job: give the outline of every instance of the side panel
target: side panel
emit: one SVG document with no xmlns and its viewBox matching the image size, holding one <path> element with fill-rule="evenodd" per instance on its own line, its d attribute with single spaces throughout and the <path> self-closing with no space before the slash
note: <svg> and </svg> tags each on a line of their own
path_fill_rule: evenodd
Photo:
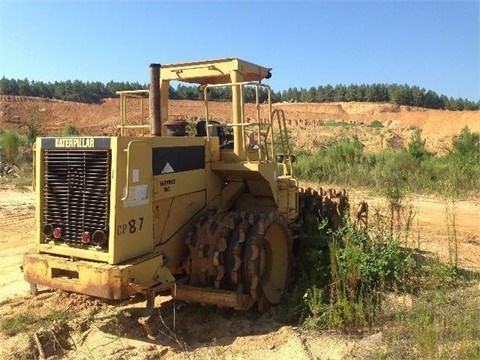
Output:
<svg viewBox="0 0 480 360">
<path fill-rule="evenodd" d="M 205 191 L 198 191 L 193 193 L 177 196 L 173 198 L 164 199 L 154 202 L 154 236 L 156 245 L 164 244 L 178 232 L 185 224 L 189 220 L 197 215 L 205 206 Z"/>
<path fill-rule="evenodd" d="M 187 248 L 185 244 L 186 233 L 192 229 L 192 224 L 206 207 L 207 168 L 206 163 L 206 149 L 205 138 L 164 137 L 155 140 L 152 150 L 153 193 L 154 235 L 154 243 L 164 255 L 166 267 L 174 268 L 180 265 L 186 255 Z"/>
<path fill-rule="evenodd" d="M 197 220 L 200 213 L 205 207 L 205 191 L 199 191 L 194 193 L 181 195 L 174 198 L 161 200 L 154 203 L 155 213 L 154 211 L 155 220 L 154 235 L 156 244 L 161 252 L 164 256 L 165 265 L 171 268 L 175 268 L 181 265 L 187 254 L 187 248 L 185 241 L 187 233 L 192 231 L 194 224 Z"/>
<path fill-rule="evenodd" d="M 152 140 L 148 138 L 129 138 L 119 137 L 112 146 L 113 150 L 112 185 L 110 228 L 111 232 L 109 247 L 110 251 L 109 263 L 116 264 L 153 251 L 154 246 L 153 242 L 152 183 L 152 150 Z"/>
<path fill-rule="evenodd" d="M 35 172 L 34 174 L 36 202 L 35 211 L 35 244 L 38 248 L 44 241 L 44 238 L 42 234 L 42 221 L 44 214 L 43 207 L 40 205 L 43 203 L 44 189 L 44 182 L 45 163 L 43 160 L 43 155 L 41 139 L 37 139 L 35 146 Z"/>
</svg>

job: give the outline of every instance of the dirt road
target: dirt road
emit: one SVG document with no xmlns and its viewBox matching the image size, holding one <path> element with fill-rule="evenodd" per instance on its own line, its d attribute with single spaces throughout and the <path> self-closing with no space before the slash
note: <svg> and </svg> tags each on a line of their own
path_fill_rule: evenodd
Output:
<svg viewBox="0 0 480 360">
<path fill-rule="evenodd" d="M 154 340 L 148 340 L 136 320 L 145 305 L 144 300 L 137 298 L 122 302 L 111 303 L 84 296 L 46 289 L 42 289 L 36 298 L 28 294 L 29 286 L 24 281 L 20 269 L 22 254 L 32 247 L 34 232 L 34 194 L 30 191 L 21 191 L 0 186 L 0 318 L 22 313 L 34 313 L 40 316 L 56 311 L 63 314 L 74 309 L 75 317 L 69 320 L 69 328 L 59 330 L 53 338 L 40 332 L 39 336 L 46 357 L 55 355 L 62 349 L 63 358 L 76 359 L 205 359 L 341 359 L 359 357 L 370 351 L 378 344 L 379 334 L 355 338 L 326 333 L 308 333 L 296 327 L 286 326 L 275 320 L 275 308 L 261 316 L 255 313 L 240 313 L 229 310 L 205 308 L 191 305 L 183 307 L 176 303 L 175 324 L 173 320 L 174 305 L 169 297 L 156 297 L 156 305 L 162 305 L 162 312 L 166 327 L 162 327 L 162 333 Z M 480 272 L 480 202 L 471 200 L 457 201 L 454 205 L 441 199 L 430 197 L 415 197 L 410 202 L 415 213 L 411 241 L 420 245 L 421 249 L 448 261 L 449 253 L 449 239 L 457 238 L 459 263 L 460 267 Z M 0 333 L 0 359 L 30 358 L 37 353 L 37 346 L 31 336 L 21 334 L 10 337 Z M 383 200 L 376 198 L 368 199 L 374 208 L 383 206 Z M 356 193 L 351 197 L 362 197 L 366 194 Z"/>
</svg>

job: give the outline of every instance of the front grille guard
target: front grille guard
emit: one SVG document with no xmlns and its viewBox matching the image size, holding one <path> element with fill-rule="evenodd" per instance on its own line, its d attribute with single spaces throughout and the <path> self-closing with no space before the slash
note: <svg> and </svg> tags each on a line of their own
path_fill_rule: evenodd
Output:
<svg viewBox="0 0 480 360">
<path fill-rule="evenodd" d="M 43 157 L 45 166 L 44 181 L 43 225 L 61 229 L 61 236 L 57 240 L 71 244 L 86 245 L 86 241 L 82 241 L 82 235 L 86 232 L 92 234 L 96 231 L 103 231 L 108 235 L 111 155 L 110 149 L 95 150 L 73 149 L 69 150 L 45 149 Z M 108 241 L 101 247 L 108 248 Z"/>
</svg>

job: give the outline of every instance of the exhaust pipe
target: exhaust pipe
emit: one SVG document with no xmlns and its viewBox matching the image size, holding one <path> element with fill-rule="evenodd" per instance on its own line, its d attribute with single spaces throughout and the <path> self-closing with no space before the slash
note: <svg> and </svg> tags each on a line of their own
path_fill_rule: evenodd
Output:
<svg viewBox="0 0 480 360">
<path fill-rule="evenodd" d="M 149 113 L 151 125 L 151 136 L 161 136 L 161 116 L 160 111 L 161 107 L 160 102 L 160 72 L 161 64 L 150 64 L 150 78 L 149 101 Z"/>
</svg>

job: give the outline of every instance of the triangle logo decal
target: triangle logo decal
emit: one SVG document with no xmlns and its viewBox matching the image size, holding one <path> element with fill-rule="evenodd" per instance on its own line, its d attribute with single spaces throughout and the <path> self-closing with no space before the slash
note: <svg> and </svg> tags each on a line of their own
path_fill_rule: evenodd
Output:
<svg viewBox="0 0 480 360">
<path fill-rule="evenodd" d="M 171 165 L 167 162 L 161 173 L 162 174 L 166 174 L 175 172 L 174 171 L 174 170 Z"/>
</svg>

